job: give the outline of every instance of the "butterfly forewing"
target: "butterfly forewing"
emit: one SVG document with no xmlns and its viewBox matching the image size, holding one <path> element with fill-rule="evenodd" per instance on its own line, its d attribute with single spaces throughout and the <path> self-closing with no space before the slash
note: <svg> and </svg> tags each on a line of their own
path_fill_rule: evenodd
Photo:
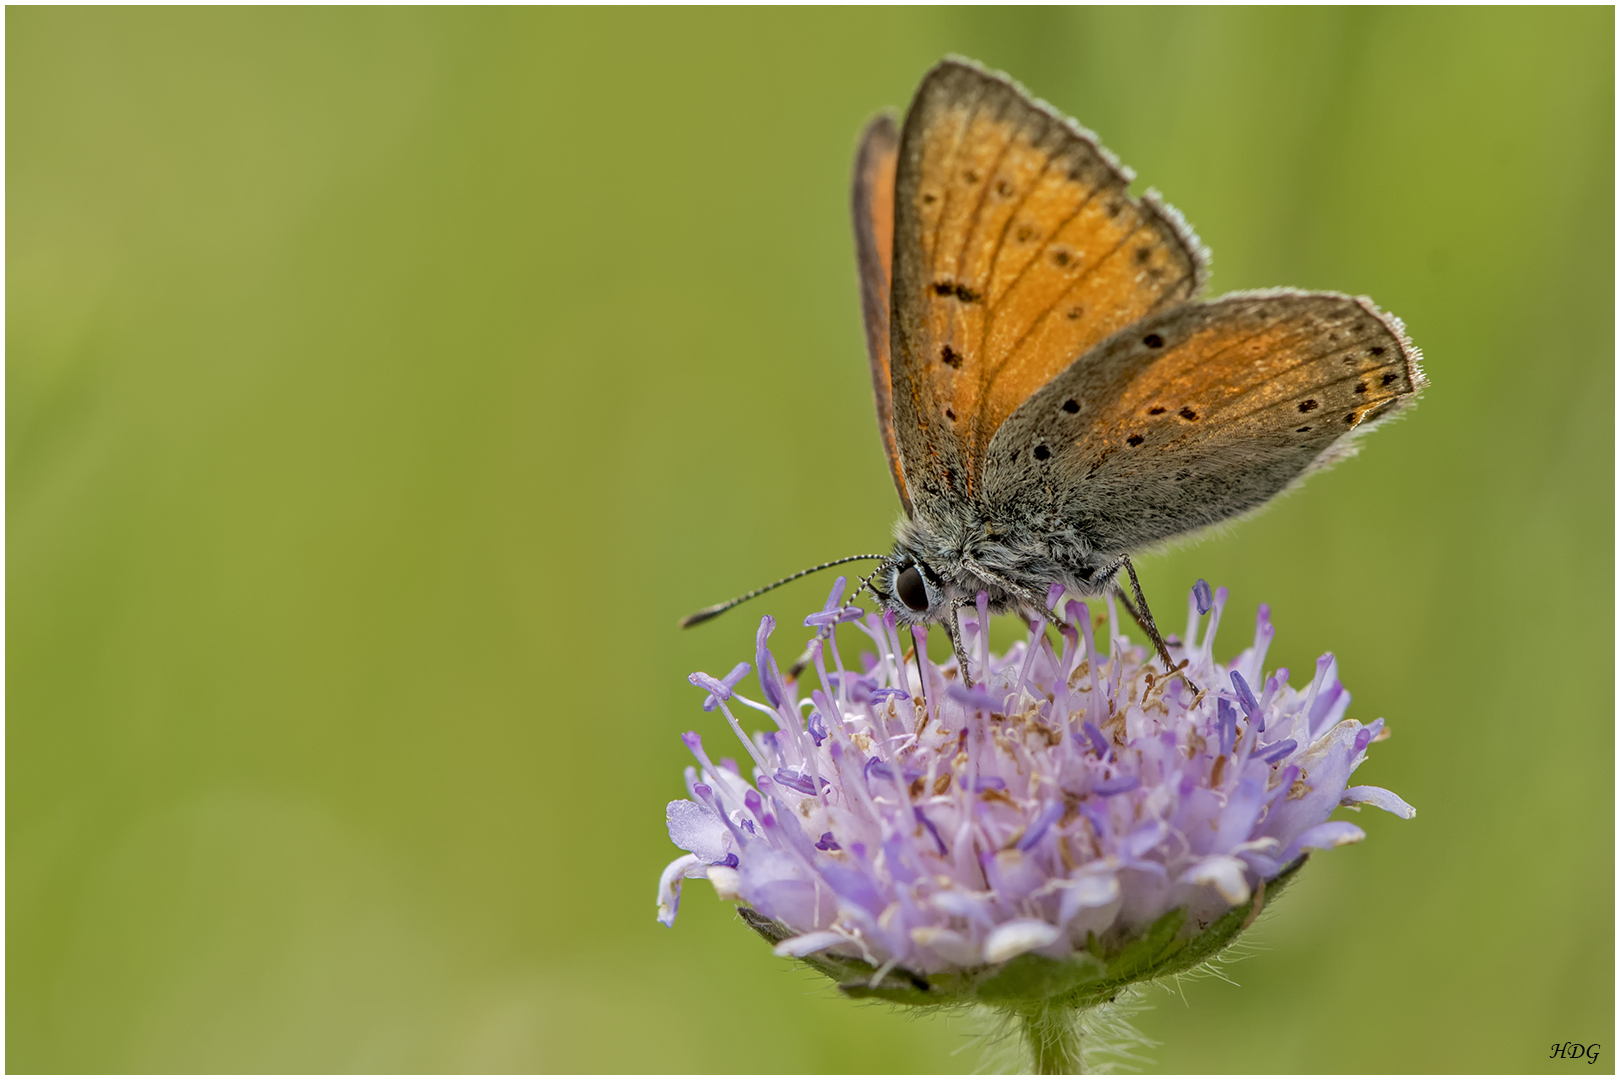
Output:
<svg viewBox="0 0 1620 1080">
<path fill-rule="evenodd" d="M 1145 320 L 1077 361 L 1005 423 L 990 450 L 985 483 L 1009 501 L 1040 505 L 1104 551 L 1130 551 L 1254 510 L 1310 470 L 1348 450 L 1346 435 L 1408 403 L 1424 383 L 1416 356 L 1397 321 L 1382 314 L 1367 300 L 1322 293 L 1237 294 Z"/>
<path fill-rule="evenodd" d="M 894 221 L 894 188 L 899 136 L 892 118 L 884 114 L 871 122 L 861 138 L 852 186 L 852 207 L 866 336 L 880 433 L 897 491 L 909 516 L 911 504 L 900 464 L 894 430 L 890 362 L 890 273 L 892 260 Z"/>
<path fill-rule="evenodd" d="M 927 75 L 907 116 L 896 183 L 892 353 L 896 440 L 912 489 L 942 484 L 958 497 L 974 495 L 986 450 L 997 429 L 1014 410 L 1086 350 L 1131 322 L 1190 297 L 1201 284 L 1202 263 L 1196 241 L 1174 215 L 1150 200 L 1131 200 L 1126 190 L 1130 179 L 1087 134 L 1029 98 L 1013 84 L 962 62 L 946 61 Z"/>
</svg>

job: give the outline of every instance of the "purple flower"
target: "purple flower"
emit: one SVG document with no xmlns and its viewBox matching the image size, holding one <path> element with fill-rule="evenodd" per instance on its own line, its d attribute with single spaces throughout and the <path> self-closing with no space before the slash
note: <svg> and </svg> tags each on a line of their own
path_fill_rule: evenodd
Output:
<svg viewBox="0 0 1620 1080">
<path fill-rule="evenodd" d="M 1384 725 L 1344 718 L 1350 699 L 1326 655 L 1304 688 L 1263 667 L 1273 629 L 1262 605 L 1253 645 L 1223 666 L 1210 653 L 1228 594 L 1200 582 L 1191 599 L 1187 632 L 1171 653 L 1204 692 L 1194 698 L 1182 677 L 1165 675 L 1151 654 L 1118 635 L 1110 603 L 1107 646 L 1101 649 L 1088 605 L 1070 601 L 1058 649 L 1039 631 L 998 657 L 988 652 L 980 617 L 964 609 L 965 654 L 974 660 L 974 688 L 966 690 L 955 662 L 908 659 L 895 624 L 841 605 L 842 583 L 808 625 L 814 628 L 804 686 L 786 681 L 768 650 L 769 618 L 761 624 L 756 662 L 764 676 L 762 703 L 736 692 L 745 664 L 722 679 L 694 673 L 705 708 L 718 708 L 751 760 L 744 771 L 712 762 L 695 733 L 685 737 L 699 764 L 686 770 L 689 798 L 668 804 L 669 836 L 687 853 L 667 866 L 659 886 L 659 920 L 673 925 L 683 877 L 706 877 L 783 956 L 800 957 L 838 980 L 845 992 L 912 1002 L 1102 999 L 1125 984 L 1191 967 L 1227 945 L 1301 865 L 1305 852 L 1360 841 L 1361 829 L 1329 817 L 1339 806 L 1371 805 L 1410 819 L 1413 809 L 1386 789 L 1348 784 Z M 836 621 L 851 621 L 876 647 L 860 673 L 847 672 L 831 631 Z M 739 705 L 763 713 L 771 729 L 750 739 L 737 717 Z"/>
</svg>

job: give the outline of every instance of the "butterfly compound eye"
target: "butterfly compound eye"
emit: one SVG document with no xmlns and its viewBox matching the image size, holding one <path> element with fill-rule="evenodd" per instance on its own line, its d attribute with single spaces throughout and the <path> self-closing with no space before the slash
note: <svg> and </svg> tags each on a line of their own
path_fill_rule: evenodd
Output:
<svg viewBox="0 0 1620 1080">
<path fill-rule="evenodd" d="M 896 577 L 895 589 L 903 603 L 914 612 L 922 612 L 927 610 L 929 605 L 926 591 L 921 573 L 916 566 L 910 566 Z"/>
</svg>

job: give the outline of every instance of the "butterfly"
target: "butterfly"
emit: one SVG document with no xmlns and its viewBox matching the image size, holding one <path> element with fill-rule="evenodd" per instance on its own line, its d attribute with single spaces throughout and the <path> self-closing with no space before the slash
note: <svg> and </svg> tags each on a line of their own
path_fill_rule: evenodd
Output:
<svg viewBox="0 0 1620 1080">
<path fill-rule="evenodd" d="M 1131 197 L 1132 175 L 1088 132 L 999 73 L 950 57 L 926 73 L 900 128 L 885 114 L 866 127 L 857 154 L 852 199 L 863 313 L 880 433 L 904 513 L 891 554 L 836 560 L 688 617 L 689 626 L 802 574 L 864 557 L 881 560 L 864 585 L 901 624 L 944 624 L 967 680 L 958 612 L 985 592 L 991 609 L 1064 622 L 1048 605 L 1048 589 L 1102 595 L 1124 571 L 1134 588 L 1135 607 L 1120 593 L 1168 666 L 1171 660 L 1141 593 L 1130 555 L 1257 510 L 1309 473 L 1352 453 L 1355 437 L 1412 403 L 1426 382 L 1402 324 L 1365 298 L 1284 288 L 1197 300 L 1207 278 L 1208 253 L 1180 215 L 1153 192 Z"/>
</svg>

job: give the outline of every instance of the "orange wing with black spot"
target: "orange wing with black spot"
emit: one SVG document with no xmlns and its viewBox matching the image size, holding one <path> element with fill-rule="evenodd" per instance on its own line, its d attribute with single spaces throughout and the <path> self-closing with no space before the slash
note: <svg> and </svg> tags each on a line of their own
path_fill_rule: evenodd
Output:
<svg viewBox="0 0 1620 1080">
<path fill-rule="evenodd" d="M 1425 383 L 1417 354 L 1399 321 L 1379 311 L 1369 299 L 1275 289 L 1186 305 L 1133 326 L 1079 360 L 1023 405 L 1001 428 L 990 447 L 985 483 L 1007 507 L 1040 508 L 1106 554 L 1126 553 L 1254 510 L 1312 470 L 1345 455 L 1352 448 L 1347 436 L 1391 415 L 1413 400 Z"/>
<path fill-rule="evenodd" d="M 861 138 L 852 185 L 852 207 L 864 321 L 880 432 L 894 482 L 909 517 L 912 507 L 898 455 L 892 406 L 890 356 L 890 277 L 893 249 L 894 215 L 894 184 L 898 151 L 898 133 L 892 117 L 884 114 L 871 122 Z"/>
<path fill-rule="evenodd" d="M 1203 256 L 1196 239 L 1175 213 L 1151 196 L 1136 201 L 1126 192 L 1131 177 L 1091 136 L 1008 81 L 961 60 L 947 60 L 927 74 L 905 119 L 895 180 L 891 315 L 891 384 L 896 448 L 906 489 L 921 511 L 976 496 L 987 450 L 998 428 L 1015 410 L 1082 354 L 1120 329 L 1189 298 L 1202 286 Z"/>
</svg>

